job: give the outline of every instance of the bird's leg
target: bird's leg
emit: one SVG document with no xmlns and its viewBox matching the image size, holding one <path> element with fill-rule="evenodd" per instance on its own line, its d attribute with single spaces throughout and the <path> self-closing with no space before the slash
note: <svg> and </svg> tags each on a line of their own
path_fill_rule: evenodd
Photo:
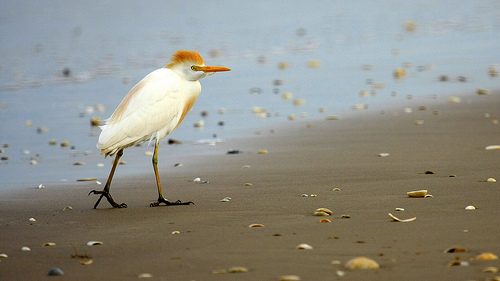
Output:
<svg viewBox="0 0 500 281">
<path fill-rule="evenodd" d="M 100 202 L 103 197 L 105 197 L 111 205 L 115 208 L 126 208 L 127 206 L 125 203 L 119 204 L 116 203 L 109 192 L 112 179 L 117 165 L 118 165 L 119 161 L 119 160 L 123 154 L 123 149 L 122 149 L 118 151 L 113 164 L 112 168 L 105 186 L 103 190 L 101 191 L 92 190 L 89 194 L 101 194 L 94 206 L 94 209 L 96 209 Z"/>
<path fill-rule="evenodd" d="M 159 206 L 161 202 L 168 206 L 169 205 L 186 205 L 195 204 L 191 201 L 185 202 L 178 200 L 174 202 L 171 202 L 165 199 L 162 192 L 161 184 L 158 170 L 157 166 L 158 162 L 158 154 L 159 142 L 156 142 L 153 157 L 152 159 L 153 167 L 155 173 L 158 190 L 159 197 L 157 202 L 154 202 L 149 205 L 152 207 Z"/>
</svg>

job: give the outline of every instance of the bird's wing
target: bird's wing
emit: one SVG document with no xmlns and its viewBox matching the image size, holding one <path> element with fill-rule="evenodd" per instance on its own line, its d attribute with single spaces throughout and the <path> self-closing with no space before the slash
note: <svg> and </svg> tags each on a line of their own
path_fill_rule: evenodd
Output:
<svg viewBox="0 0 500 281">
<path fill-rule="evenodd" d="M 180 77 L 169 69 L 160 69 L 153 72 L 148 75 L 136 85 L 132 89 L 122 101 L 106 124 L 102 129 L 97 146 L 101 149 L 101 153 L 106 154 L 115 154 L 119 149 L 128 147 L 142 141 L 154 138 L 154 133 L 166 127 L 172 127 L 171 131 L 177 124 L 183 109 L 182 95 L 179 95 L 179 91 Z"/>
</svg>

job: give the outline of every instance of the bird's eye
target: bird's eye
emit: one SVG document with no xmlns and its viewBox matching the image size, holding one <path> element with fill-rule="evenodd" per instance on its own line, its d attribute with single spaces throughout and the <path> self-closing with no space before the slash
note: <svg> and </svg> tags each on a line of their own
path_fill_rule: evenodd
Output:
<svg viewBox="0 0 500 281">
<path fill-rule="evenodd" d="M 196 66 L 192 65 L 194 66 L 191 66 L 191 70 L 196 71 L 197 67 L 196 69 Z"/>
</svg>

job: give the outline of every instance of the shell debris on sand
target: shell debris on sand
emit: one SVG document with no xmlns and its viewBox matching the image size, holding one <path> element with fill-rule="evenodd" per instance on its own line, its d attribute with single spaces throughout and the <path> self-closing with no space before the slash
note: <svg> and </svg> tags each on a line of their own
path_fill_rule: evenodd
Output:
<svg viewBox="0 0 500 281">
<path fill-rule="evenodd" d="M 480 254 L 475 257 L 475 260 L 494 260 L 498 259 L 498 256 L 490 252 L 485 252 Z"/>
<path fill-rule="evenodd" d="M 396 217 L 390 213 L 387 214 L 395 221 L 400 222 L 411 222 L 416 220 L 416 217 L 411 218 L 407 219 L 400 219 Z"/>
<path fill-rule="evenodd" d="M 236 267 L 232 267 L 228 269 L 228 272 L 231 273 L 244 273 L 248 272 L 248 268 L 240 266 L 234 266 Z"/>
<path fill-rule="evenodd" d="M 314 213 L 315 216 L 329 216 L 333 215 L 333 212 L 330 210 L 326 208 L 319 208 L 315 210 Z"/>
<path fill-rule="evenodd" d="M 468 249 L 460 247 L 461 246 L 455 246 L 444 250 L 444 253 L 464 253 L 469 252 Z"/>
<path fill-rule="evenodd" d="M 88 246 L 103 245 L 103 242 L 99 241 L 88 241 L 87 243 L 87 247 Z"/>
<path fill-rule="evenodd" d="M 249 226 L 250 228 L 259 227 L 264 227 L 264 225 L 262 224 L 250 224 Z"/>
<path fill-rule="evenodd" d="M 56 244 L 57 243 L 49 242 L 47 243 L 45 243 L 41 246 L 46 247 L 55 246 Z"/>
<path fill-rule="evenodd" d="M 486 146 L 485 149 L 488 150 L 500 150 L 500 145 L 488 145 L 490 146 Z"/>
<path fill-rule="evenodd" d="M 321 219 L 320 222 L 321 223 L 328 223 L 332 222 L 328 219 L 324 218 L 325 219 Z"/>
<path fill-rule="evenodd" d="M 407 192 L 408 197 L 416 197 L 414 198 L 422 197 L 426 198 L 428 197 L 432 197 L 432 195 L 428 195 L 427 192 L 429 191 L 425 190 L 419 190 L 417 191 L 413 191 Z"/>
<path fill-rule="evenodd" d="M 32 250 L 28 247 L 27 246 L 23 246 L 21 249 L 21 251 L 25 252 L 30 251 Z"/>
<path fill-rule="evenodd" d="M 496 179 L 492 178 L 489 178 L 485 181 L 490 182 L 496 182 Z"/>
<path fill-rule="evenodd" d="M 278 277 L 278 280 L 281 281 L 299 281 L 301 280 L 300 276 L 294 275 L 286 275 Z"/>
<path fill-rule="evenodd" d="M 482 272 L 489 273 L 496 273 L 500 270 L 498 269 L 500 268 L 496 267 L 490 266 L 492 267 L 486 267 L 482 269 Z"/>
<path fill-rule="evenodd" d="M 311 245 L 304 243 L 300 244 L 295 248 L 298 250 L 311 250 L 314 248 Z"/>
<path fill-rule="evenodd" d="M 470 205 L 466 207 L 465 206 L 465 210 L 475 210 L 476 208 L 474 206 Z"/>
<path fill-rule="evenodd" d="M 365 269 L 377 269 L 380 267 L 378 263 L 372 259 L 365 257 L 357 257 L 350 260 L 345 264 L 345 268 L 350 270 Z"/>
</svg>

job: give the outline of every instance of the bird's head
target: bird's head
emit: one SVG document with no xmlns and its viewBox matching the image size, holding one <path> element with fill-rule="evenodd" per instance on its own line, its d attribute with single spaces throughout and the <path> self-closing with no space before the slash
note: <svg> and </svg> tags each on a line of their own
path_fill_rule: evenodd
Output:
<svg viewBox="0 0 500 281">
<path fill-rule="evenodd" d="M 225 71 L 230 71 L 231 69 L 225 67 L 213 66 L 205 66 L 204 62 L 202 58 L 198 52 L 194 51 L 179 50 L 172 56 L 171 61 L 166 67 L 176 72 L 182 77 L 187 80 L 198 80 L 205 77 L 212 75 L 216 72 Z"/>
</svg>

